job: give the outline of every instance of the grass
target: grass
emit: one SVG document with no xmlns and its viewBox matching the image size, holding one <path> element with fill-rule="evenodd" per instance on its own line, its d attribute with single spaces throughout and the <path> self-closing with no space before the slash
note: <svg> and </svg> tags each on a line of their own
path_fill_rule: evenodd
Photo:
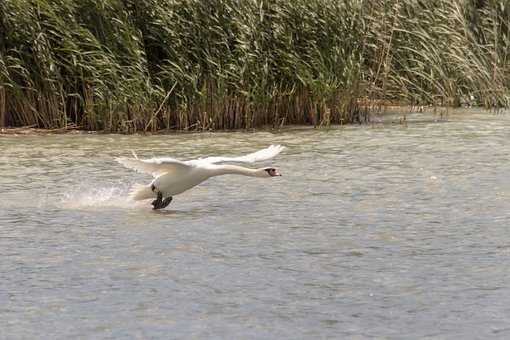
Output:
<svg viewBox="0 0 510 340">
<path fill-rule="evenodd" d="M 361 102 L 393 101 L 413 105 L 457 106 L 467 104 L 488 107 L 509 107 L 510 100 L 510 2 L 503 0 L 272 0 L 3 0 L 0 4 L 0 126 L 34 126 L 46 128 L 65 128 L 70 125 L 92 130 L 128 132 L 168 129 L 196 130 L 250 128 L 264 125 L 303 124 L 323 125 L 348 123 L 361 120 L 364 114 Z"/>
</svg>

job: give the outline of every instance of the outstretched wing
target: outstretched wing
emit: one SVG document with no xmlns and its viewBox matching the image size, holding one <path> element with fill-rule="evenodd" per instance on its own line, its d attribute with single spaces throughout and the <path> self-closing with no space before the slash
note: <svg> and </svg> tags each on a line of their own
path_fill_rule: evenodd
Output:
<svg viewBox="0 0 510 340">
<path fill-rule="evenodd" d="M 253 163 L 267 160 L 273 158 L 286 148 L 280 145 L 271 145 L 269 147 L 247 155 L 236 157 L 208 157 L 186 162 L 188 164 L 205 164 L 203 163 L 212 164 L 223 163 L 227 162 L 246 163 Z"/>
<path fill-rule="evenodd" d="M 174 174 L 185 172 L 191 170 L 192 166 L 181 161 L 176 159 L 170 158 L 156 158 L 148 159 L 130 158 L 122 157 L 120 158 L 116 158 L 115 160 L 124 166 L 142 173 L 148 173 L 154 176 L 158 176 L 165 173 Z"/>
</svg>

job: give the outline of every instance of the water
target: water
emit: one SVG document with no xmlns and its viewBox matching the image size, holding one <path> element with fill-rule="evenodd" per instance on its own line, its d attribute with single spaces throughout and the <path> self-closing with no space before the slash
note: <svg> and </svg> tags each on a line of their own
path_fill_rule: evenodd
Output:
<svg viewBox="0 0 510 340">
<path fill-rule="evenodd" d="M 510 116 L 489 114 L 450 115 L 447 122 L 435 122 L 433 117 L 421 114 L 408 117 L 408 126 L 390 123 L 319 130 L 300 128 L 281 132 L 178 134 L 155 136 L 134 136 L 79 134 L 36 136 L 0 135 L 0 338 L 26 339 L 37 338 L 67 339 L 72 338 L 214 338 L 218 339 L 401 338 L 510 338 L 510 197 L 509 166 Z M 260 179 L 230 176 L 215 178 L 179 196 L 163 211 L 152 212 L 148 203 L 131 203 L 125 196 L 132 184 L 150 180 L 113 162 L 114 157 L 130 155 L 131 148 L 141 156 L 173 156 L 185 159 L 208 155 L 243 154 L 273 143 L 282 143 L 289 148 L 271 163 L 282 171 L 282 178 Z"/>
</svg>

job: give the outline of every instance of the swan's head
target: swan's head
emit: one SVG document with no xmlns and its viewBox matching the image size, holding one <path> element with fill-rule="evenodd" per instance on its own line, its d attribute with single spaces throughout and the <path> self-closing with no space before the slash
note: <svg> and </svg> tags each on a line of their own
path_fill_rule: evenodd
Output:
<svg viewBox="0 0 510 340">
<path fill-rule="evenodd" d="M 268 176 L 270 177 L 281 176 L 281 175 L 277 169 L 273 168 L 264 168 L 265 175 L 266 177 Z"/>
</svg>

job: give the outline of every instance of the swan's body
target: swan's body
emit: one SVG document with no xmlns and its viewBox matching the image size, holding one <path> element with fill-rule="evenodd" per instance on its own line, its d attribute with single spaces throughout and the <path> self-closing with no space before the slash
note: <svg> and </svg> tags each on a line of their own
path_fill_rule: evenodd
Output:
<svg viewBox="0 0 510 340">
<path fill-rule="evenodd" d="M 155 209 L 163 208 L 170 203 L 172 196 L 177 195 L 190 189 L 211 177 L 228 174 L 234 174 L 255 177 L 268 177 L 281 176 L 275 168 L 265 168 L 253 169 L 235 165 L 227 164 L 221 164 L 230 162 L 239 163 L 253 163 L 270 159 L 279 154 L 285 147 L 272 145 L 269 147 L 241 157 L 213 157 L 201 158 L 193 160 L 183 161 L 172 158 L 157 158 L 142 160 L 135 156 L 134 158 L 116 158 L 118 162 L 127 167 L 143 173 L 149 173 L 154 176 L 154 180 L 148 185 L 136 185 L 129 195 L 135 200 L 141 200 L 153 198 L 157 198 L 153 203 Z M 167 197 L 164 204 L 162 202 L 162 197 Z"/>
</svg>

